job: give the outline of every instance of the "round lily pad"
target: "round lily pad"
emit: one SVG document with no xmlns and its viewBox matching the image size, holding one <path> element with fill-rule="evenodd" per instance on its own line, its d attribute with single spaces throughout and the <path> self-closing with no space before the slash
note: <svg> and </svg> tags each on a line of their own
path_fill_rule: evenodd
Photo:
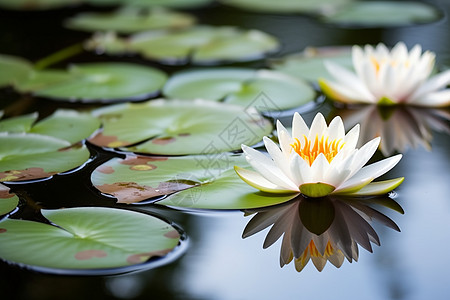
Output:
<svg viewBox="0 0 450 300">
<path fill-rule="evenodd" d="M 271 62 L 271 68 L 295 77 L 315 83 L 321 78 L 332 79 L 324 65 L 324 61 L 331 61 L 349 69 L 353 69 L 353 65 L 351 55 L 351 47 L 340 46 L 338 47 L 318 47 L 320 48 L 309 47 L 299 53 L 291 54 Z"/>
<path fill-rule="evenodd" d="M 257 12 L 274 13 L 285 13 L 289 14 L 296 13 L 317 13 L 334 9 L 340 5 L 354 1 L 356 0 L 280 0 L 276 1 L 268 0 L 220 0 L 221 3 L 239 8 Z"/>
<path fill-rule="evenodd" d="M 83 1 L 93 5 L 101 6 L 105 5 L 109 6 L 114 5 L 130 5 L 142 7 L 163 7 L 180 8 L 178 9 L 187 8 L 193 8 L 205 5 L 213 1 L 211 0 L 85 0 Z"/>
<path fill-rule="evenodd" d="M 169 28 L 181 28 L 193 25 L 195 22 L 195 18 L 189 14 L 169 11 L 165 9 L 158 8 L 150 9 L 145 9 L 137 7 L 123 7 L 113 12 L 105 13 L 101 13 L 89 12 L 81 13 L 67 20 L 66 25 L 68 28 L 87 31 L 113 31 L 126 34 L 147 30 L 151 30 Z"/>
<path fill-rule="evenodd" d="M 0 54 L 0 88 L 10 85 L 13 85 L 19 82 L 27 79 L 31 72 L 33 68 L 30 62 L 26 60 L 19 57 L 7 55 Z"/>
<path fill-rule="evenodd" d="M 132 100 L 141 100 L 157 94 L 164 84 L 167 79 L 167 75 L 163 72 L 154 68 L 134 64 L 124 63 L 87 63 L 83 64 L 75 64 L 70 66 L 67 71 L 55 70 L 50 70 L 36 71 L 28 82 L 24 82 L 18 89 L 32 91 L 37 96 L 63 101 L 102 102 Z"/>
<path fill-rule="evenodd" d="M 66 6 L 74 5 L 75 4 L 79 4 L 83 0 L 0 0 L 0 7 L 8 9 L 19 10 L 44 10 L 60 8 Z"/>
<path fill-rule="evenodd" d="M 60 109 L 48 117 L 37 122 L 38 114 L 34 113 L 2 120 L 0 122 L 0 132 L 19 133 L 32 133 L 50 136 L 64 140 L 74 144 L 88 137 L 96 130 L 100 127 L 100 121 L 96 118 L 89 114 L 80 113 L 74 110 Z"/>
<path fill-rule="evenodd" d="M 298 107 L 314 100 L 315 96 L 315 91 L 306 83 L 302 80 L 277 72 L 268 70 L 257 70 L 241 68 L 213 68 L 215 69 L 193 70 L 181 72 L 172 76 L 163 88 L 163 92 L 166 97 L 180 99 L 192 99 L 199 98 L 235 104 L 247 107 L 252 106 L 256 108 L 260 111 L 278 111 Z"/>
<path fill-rule="evenodd" d="M 160 196 L 169 195 L 170 197 L 155 203 L 177 207 L 205 209 L 239 209 L 269 206 L 290 200 L 296 195 L 271 195 L 262 193 L 243 182 L 234 171 L 234 165 L 247 166 L 247 163 L 243 155 L 231 155 L 226 152 L 214 155 L 183 156 L 179 157 L 149 156 L 141 156 L 129 155 L 125 159 L 114 158 L 98 167 L 91 175 L 91 180 L 94 186 L 102 192 L 117 198 L 119 203 L 134 203 Z"/>
<path fill-rule="evenodd" d="M 68 171 L 76 168 L 84 164 L 90 158 L 90 151 L 83 145 L 77 144 L 73 146 L 67 141 L 49 136 L 34 134 L 1 132 L 0 135 L 0 182 L 9 181 L 19 181 L 46 178 L 56 174 Z"/>
<path fill-rule="evenodd" d="M 15 209 L 19 203 L 19 198 L 14 194 L 9 193 L 9 188 L 1 184 L 0 185 L 0 216 L 4 215 L 9 213 Z"/>
<path fill-rule="evenodd" d="M 103 130 L 88 141 L 98 146 L 112 148 L 119 148 L 120 150 L 151 154 L 172 155 L 199 154 L 218 153 L 227 151 L 240 150 L 242 143 L 250 145 L 260 142 L 264 136 L 270 134 L 273 128 L 272 124 L 253 109 L 244 109 L 239 106 L 202 100 L 188 101 L 159 99 L 141 103 L 127 103 L 98 109 L 92 112 L 103 122 Z"/>
<path fill-rule="evenodd" d="M 376 27 L 397 26 L 418 24 L 434 22 L 442 18 L 442 12 L 435 7 L 425 3 L 414 1 L 374 1 L 362 2 L 357 1 L 340 7 L 336 10 L 324 13 L 320 20 L 327 23 L 332 23 L 362 27 Z"/>
<path fill-rule="evenodd" d="M 7 219 L 0 223 L 0 258 L 8 262 L 27 266 L 37 270 L 52 273 L 98 275 L 113 274 L 148 268 L 152 258 L 163 257 L 174 250 L 180 241 L 180 233 L 172 226 L 163 220 L 146 214 L 125 210 L 97 207 L 81 207 L 68 209 L 50 210 L 42 210 L 42 214 L 54 225 L 25 220 Z"/>
<path fill-rule="evenodd" d="M 164 30 L 139 33 L 125 39 L 111 34 L 96 35 L 86 43 L 87 49 L 106 54 L 119 55 L 135 53 L 151 60 L 155 60 L 161 63 L 173 65 L 190 63 L 201 65 L 208 65 L 225 63 L 257 60 L 268 54 L 276 51 L 279 47 L 279 43 L 276 38 L 258 30 L 245 30 L 228 26 L 217 27 L 209 26 L 196 26 L 185 29 L 179 30 Z"/>
</svg>

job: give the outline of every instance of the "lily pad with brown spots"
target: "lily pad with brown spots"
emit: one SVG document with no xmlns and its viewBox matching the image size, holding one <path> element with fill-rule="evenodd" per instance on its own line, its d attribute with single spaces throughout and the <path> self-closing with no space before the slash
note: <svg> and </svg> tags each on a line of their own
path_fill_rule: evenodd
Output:
<svg viewBox="0 0 450 300">
<path fill-rule="evenodd" d="M 71 143 L 67 141 L 49 136 L 35 134 L 2 132 L 0 135 L 0 182 L 11 181 L 24 181 L 46 178 L 56 174 L 68 171 L 79 167 L 85 163 L 90 157 L 90 153 L 86 146 L 82 144 L 71 145 Z"/>
<path fill-rule="evenodd" d="M 0 184 L 0 216 L 3 215 L 7 214 L 14 210 L 17 206 L 19 202 L 19 198 L 14 194 L 10 193 L 10 189 L 4 185 Z"/>
<path fill-rule="evenodd" d="M 73 144 L 77 143 L 89 137 L 96 130 L 100 127 L 100 121 L 96 118 L 89 114 L 78 112 L 74 110 L 64 109 L 59 109 L 46 118 L 38 121 L 38 113 L 33 113 L 6 119 L 0 120 L 0 132 L 17 133 L 31 133 L 49 136 L 65 140 Z"/>
<path fill-rule="evenodd" d="M 173 251 L 181 241 L 181 235 L 172 225 L 154 216 L 126 210 L 97 207 L 81 207 L 68 209 L 50 210 L 42 210 L 42 214 L 54 225 L 24 220 L 7 219 L 0 223 L 0 258 L 8 262 L 27 266 L 37 270 L 52 273 L 81 274 L 113 274 L 151 267 L 151 261 L 158 257 L 162 257 Z"/>
<path fill-rule="evenodd" d="M 151 154 L 166 155 L 205 154 L 239 150 L 242 144 L 252 145 L 261 141 L 264 136 L 270 134 L 273 128 L 272 123 L 263 117 L 253 108 L 246 109 L 240 106 L 201 100 L 189 101 L 159 99 L 141 103 L 129 103 L 110 106 L 93 111 L 93 115 L 98 117 L 103 125 L 102 130 L 88 141 L 98 146 L 110 148 L 118 148 L 123 151 Z"/>
<path fill-rule="evenodd" d="M 291 199 L 296 195 L 274 195 L 264 194 L 244 183 L 237 175 L 234 170 L 234 165 L 247 166 L 247 163 L 243 155 L 231 155 L 227 153 L 212 155 L 204 155 L 173 157 L 160 157 L 128 155 L 125 159 L 113 158 L 97 168 L 91 175 L 91 180 L 94 186 L 103 193 L 113 196 L 121 203 L 133 203 L 151 199 L 157 201 L 156 203 L 181 208 L 216 209 L 238 209 L 251 208 L 274 205 Z M 168 195 L 169 197 L 159 201 L 158 197 Z"/>
</svg>

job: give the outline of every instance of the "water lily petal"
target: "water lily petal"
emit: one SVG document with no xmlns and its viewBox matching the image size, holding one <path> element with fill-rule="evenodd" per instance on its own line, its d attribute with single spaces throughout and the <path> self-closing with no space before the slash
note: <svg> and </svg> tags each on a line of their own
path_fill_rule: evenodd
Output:
<svg viewBox="0 0 450 300">
<path fill-rule="evenodd" d="M 280 149 L 272 140 L 267 137 L 264 137 L 263 140 L 267 151 L 277 167 L 287 176 L 292 180 L 293 178 L 291 175 L 291 171 L 289 167 L 289 158 L 284 155 Z"/>
<path fill-rule="evenodd" d="M 328 133 L 329 139 L 330 141 L 342 139 L 345 137 L 345 131 L 343 122 L 341 118 L 342 117 L 337 116 L 333 118 L 328 127 Z"/>
<path fill-rule="evenodd" d="M 310 130 L 308 137 L 309 140 L 314 141 L 317 135 L 319 138 L 327 127 L 327 125 L 324 117 L 321 113 L 317 113 L 313 120 L 311 125 Z"/>
<path fill-rule="evenodd" d="M 450 84 L 450 70 L 441 73 L 434 76 L 427 81 L 416 90 L 415 91 L 409 98 L 409 102 L 413 104 L 414 103 L 421 103 L 426 102 L 421 99 L 422 98 L 427 94 L 444 88 Z"/>
<path fill-rule="evenodd" d="M 396 188 L 404 181 L 404 177 L 399 177 L 401 178 L 396 178 L 394 179 L 376 182 L 372 182 L 355 192 L 351 193 L 344 193 L 345 195 L 360 196 L 370 196 L 381 195 L 386 194 Z M 342 190 L 341 193 L 342 195 Z"/>
<path fill-rule="evenodd" d="M 294 193 L 297 191 L 290 190 L 276 185 L 272 183 L 256 172 L 235 166 L 235 170 L 239 177 L 245 182 L 251 186 L 264 192 L 273 193 Z"/>
<path fill-rule="evenodd" d="M 450 89 L 446 89 L 438 92 L 430 93 L 419 99 L 410 103 L 418 106 L 431 107 L 445 107 L 450 105 Z"/>
<path fill-rule="evenodd" d="M 246 156 L 248 163 L 252 166 L 254 170 L 258 172 L 270 182 L 285 189 L 290 190 L 296 190 L 297 188 L 287 176 L 279 169 L 275 165 L 272 159 L 258 151 L 252 148 L 242 144 L 242 149 Z"/>
<path fill-rule="evenodd" d="M 290 163 L 290 169 L 293 179 L 294 183 L 298 186 L 302 184 L 307 182 L 311 182 L 312 178 L 312 175 L 311 168 L 307 162 L 298 155 L 297 154 L 293 154 Z"/>
<path fill-rule="evenodd" d="M 373 155 L 377 149 L 379 145 L 380 141 L 380 137 L 376 137 L 361 147 L 355 154 L 352 165 L 352 172 L 350 176 L 352 176 L 362 168 L 369 160 Z"/>
<path fill-rule="evenodd" d="M 295 112 L 294 115 L 292 125 L 292 137 L 295 138 L 301 139 L 303 136 L 303 135 L 308 136 L 310 131 L 308 127 L 303 119 L 298 112 Z"/>
<path fill-rule="evenodd" d="M 289 156 L 292 148 L 290 145 L 294 142 L 291 136 L 287 130 L 279 120 L 278 119 L 276 123 L 277 129 L 278 137 L 281 150 L 286 156 Z"/>
<path fill-rule="evenodd" d="M 385 159 L 372 164 L 367 166 L 363 168 L 340 186 L 335 190 L 336 193 L 340 191 L 349 189 L 353 187 L 360 186 L 361 183 L 369 181 L 368 183 L 392 169 L 400 160 L 403 155 L 399 154 L 398 155 L 391 157 Z"/>
</svg>

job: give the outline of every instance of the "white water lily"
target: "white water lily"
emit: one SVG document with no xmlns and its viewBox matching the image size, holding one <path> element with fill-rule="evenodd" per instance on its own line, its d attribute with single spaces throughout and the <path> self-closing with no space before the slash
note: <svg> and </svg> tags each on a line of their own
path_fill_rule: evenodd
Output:
<svg viewBox="0 0 450 300">
<path fill-rule="evenodd" d="M 280 147 L 267 137 L 264 137 L 264 143 L 270 157 L 246 145 L 242 145 L 242 149 L 249 163 L 255 171 L 235 167 L 237 174 L 248 184 L 264 192 L 271 193 L 301 193 L 309 197 L 321 197 L 331 194 L 352 195 L 361 196 L 385 194 L 400 185 L 404 177 L 378 182 L 371 182 L 376 178 L 386 173 L 398 163 L 401 158 L 401 154 L 364 166 L 376 151 L 380 142 L 379 137 L 373 139 L 359 149 L 356 148 L 359 135 L 359 125 L 354 126 L 346 135 L 341 117 L 335 117 L 328 126 L 322 114 L 318 113 L 315 117 L 309 129 L 300 115 L 296 112 L 293 117 L 292 137 L 281 123 L 277 120 L 277 129 Z"/>
<path fill-rule="evenodd" d="M 450 105 L 450 91 L 447 87 L 450 83 L 450 69 L 431 77 L 435 62 L 435 54 L 429 50 L 422 53 L 421 45 L 415 45 L 409 52 L 404 42 L 399 42 L 390 51 L 382 42 L 375 47 L 367 45 L 363 48 L 356 46 L 352 46 L 352 57 L 355 73 L 334 63 L 326 61 L 325 65 L 328 71 L 336 81 L 320 79 L 319 84 L 323 92 L 332 99 L 346 103 L 367 103 L 384 105 L 403 104 L 432 107 L 442 107 Z"/>
</svg>

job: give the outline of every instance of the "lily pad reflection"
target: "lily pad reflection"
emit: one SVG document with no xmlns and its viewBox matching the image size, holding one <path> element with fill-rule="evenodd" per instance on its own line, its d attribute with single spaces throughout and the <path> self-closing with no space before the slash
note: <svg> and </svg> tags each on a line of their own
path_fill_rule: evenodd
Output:
<svg viewBox="0 0 450 300">
<path fill-rule="evenodd" d="M 275 71 L 265 70 L 257 70 L 242 68 L 213 68 L 215 69 L 193 70 L 181 72 L 174 75 L 170 78 L 164 87 L 163 92 L 166 97 L 178 99 L 193 99 L 200 98 L 208 100 L 220 101 L 240 105 L 246 107 L 252 106 L 261 111 L 277 111 L 289 109 L 301 106 L 314 100 L 315 96 L 315 92 L 312 87 L 302 80 Z"/>
<path fill-rule="evenodd" d="M 255 214 L 244 229 L 243 238 L 251 236 L 271 226 L 262 248 L 270 247 L 283 235 L 280 254 L 280 266 L 288 265 L 293 259 L 297 271 L 300 272 L 311 259 L 317 270 L 322 271 L 328 261 L 338 268 L 342 265 L 345 258 L 350 262 L 358 260 L 359 254 L 358 245 L 372 253 L 372 244 L 380 245 L 379 237 L 370 223 L 375 221 L 400 232 L 400 228 L 389 218 L 374 208 L 377 205 L 389 208 L 403 214 L 403 209 L 392 199 L 388 197 L 376 198 L 353 198 L 349 199 L 338 197 L 328 197 L 313 199 L 300 196 L 286 204 L 273 207 L 245 211 L 246 215 Z"/>
<path fill-rule="evenodd" d="M 25 220 L 9 219 L 0 222 L 0 258 L 8 262 L 23 265 L 39 271 L 59 274 L 98 275 L 114 274 L 143 269 L 151 268 L 154 259 L 166 256 L 173 251 L 181 241 L 182 237 L 176 228 L 161 219 L 146 214 L 125 210 L 96 207 L 81 207 L 68 209 L 50 210 L 42 210 L 42 214 L 53 224 Z"/>
</svg>

